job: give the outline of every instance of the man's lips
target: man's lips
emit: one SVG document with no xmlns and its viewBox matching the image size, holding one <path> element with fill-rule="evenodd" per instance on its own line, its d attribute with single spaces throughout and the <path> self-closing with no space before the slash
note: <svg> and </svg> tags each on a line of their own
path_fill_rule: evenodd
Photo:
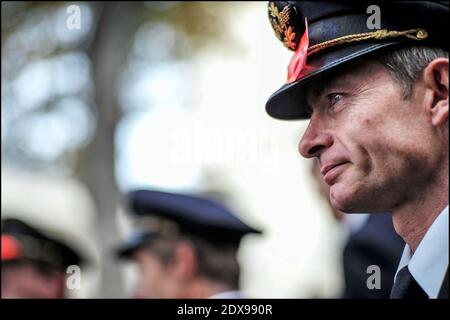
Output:
<svg viewBox="0 0 450 320">
<path fill-rule="evenodd" d="M 329 185 L 331 185 L 342 171 L 344 170 L 344 165 L 350 162 L 346 161 L 343 162 L 335 163 L 324 166 L 321 170 L 321 173 L 323 177 L 325 182 Z"/>
</svg>

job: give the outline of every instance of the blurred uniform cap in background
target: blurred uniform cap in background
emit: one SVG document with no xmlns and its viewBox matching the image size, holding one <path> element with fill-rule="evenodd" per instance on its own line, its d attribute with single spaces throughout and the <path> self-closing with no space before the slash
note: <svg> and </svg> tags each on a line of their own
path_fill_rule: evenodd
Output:
<svg viewBox="0 0 450 320">
<path fill-rule="evenodd" d="M 128 193 L 127 203 L 131 212 L 136 217 L 136 230 L 118 247 L 117 251 L 120 257 L 127 257 L 135 250 L 158 236 L 168 236 L 180 232 L 184 234 L 193 234 L 217 244 L 229 245 L 230 244 L 238 246 L 242 237 L 248 234 L 259 234 L 262 232 L 246 224 L 230 211 L 217 201 L 192 195 L 179 194 L 150 190 L 139 190 Z"/>
<path fill-rule="evenodd" d="M 65 271 L 68 266 L 73 265 L 80 265 L 87 261 L 67 245 L 61 241 L 47 236 L 35 228 L 23 221 L 13 218 L 2 219 L 1 232 L 2 232 L 1 259 L 2 263 L 12 261 L 25 259 L 38 262 L 45 263 L 52 267 Z"/>
</svg>

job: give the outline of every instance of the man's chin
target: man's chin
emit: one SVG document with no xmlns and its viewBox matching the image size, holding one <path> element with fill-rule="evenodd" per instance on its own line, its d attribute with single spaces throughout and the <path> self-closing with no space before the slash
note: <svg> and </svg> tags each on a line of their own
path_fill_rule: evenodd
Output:
<svg viewBox="0 0 450 320">
<path fill-rule="evenodd" d="M 385 207 L 380 207 L 380 198 L 373 195 L 376 193 L 365 190 L 362 193 L 363 189 L 360 187 L 352 187 L 346 186 L 342 184 L 334 184 L 330 189 L 330 202 L 333 208 L 346 213 L 381 213 L 390 211 Z"/>
<path fill-rule="evenodd" d="M 358 211 L 355 194 L 352 189 L 341 184 L 335 184 L 330 187 L 330 202 L 333 208 L 334 208 L 345 213 L 356 213 L 362 211 Z"/>
</svg>

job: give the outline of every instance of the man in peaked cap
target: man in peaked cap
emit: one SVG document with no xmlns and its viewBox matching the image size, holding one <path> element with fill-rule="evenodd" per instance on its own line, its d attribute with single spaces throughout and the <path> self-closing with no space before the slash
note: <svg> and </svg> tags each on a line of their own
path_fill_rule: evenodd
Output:
<svg viewBox="0 0 450 320">
<path fill-rule="evenodd" d="M 134 294 L 136 298 L 239 298 L 239 266 L 236 255 L 241 238 L 247 234 L 261 232 L 245 224 L 226 208 L 217 202 L 203 197 L 149 190 L 139 190 L 128 193 L 127 201 L 131 211 L 136 217 L 136 230 L 117 249 L 119 257 L 132 259 L 137 262 L 140 272 L 140 278 Z"/>
<path fill-rule="evenodd" d="M 1 250 L 1 276 L 2 280 L 1 289 L 1 294 L 2 298 L 51 298 L 53 299 L 66 297 L 66 271 L 68 267 L 74 265 L 79 266 L 84 263 L 84 259 L 70 247 L 58 239 L 52 238 L 46 235 L 42 232 L 24 221 L 13 218 L 2 219 Z"/>
<path fill-rule="evenodd" d="M 340 211 L 352 213 L 365 212 L 370 213 L 391 212 L 395 230 L 406 242 L 391 293 L 391 298 L 448 298 L 448 136 L 448 1 L 399 1 L 376 3 L 363 1 L 353 2 L 269 2 L 269 19 L 276 35 L 294 54 L 289 64 L 287 82 L 269 98 L 265 108 L 268 114 L 277 119 L 309 119 L 309 123 L 299 143 L 299 151 L 305 158 L 314 158 L 318 161 L 323 179 L 330 187 L 329 195 L 332 206 Z"/>
</svg>

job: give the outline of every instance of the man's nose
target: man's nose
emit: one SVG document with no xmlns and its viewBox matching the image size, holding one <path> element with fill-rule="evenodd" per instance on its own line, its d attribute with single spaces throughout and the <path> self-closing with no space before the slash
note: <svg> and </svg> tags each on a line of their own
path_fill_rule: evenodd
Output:
<svg viewBox="0 0 450 320">
<path fill-rule="evenodd" d="M 318 157 L 324 150 L 330 147 L 333 143 L 333 139 L 330 133 L 327 133 L 323 125 L 323 122 L 313 116 L 309 123 L 307 128 L 304 133 L 299 143 L 298 148 L 301 155 L 306 158 Z"/>
</svg>

